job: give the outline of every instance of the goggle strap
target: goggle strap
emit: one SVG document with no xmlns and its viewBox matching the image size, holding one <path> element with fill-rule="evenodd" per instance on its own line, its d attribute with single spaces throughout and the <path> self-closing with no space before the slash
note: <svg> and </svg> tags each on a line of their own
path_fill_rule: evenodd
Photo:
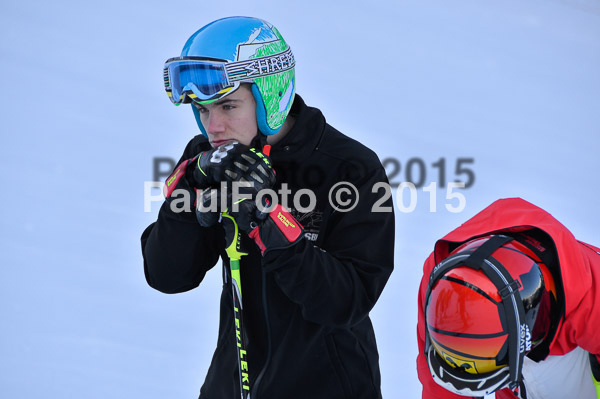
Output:
<svg viewBox="0 0 600 399">
<path fill-rule="evenodd" d="M 509 346 L 509 363 L 510 381 L 509 388 L 513 389 L 517 389 L 520 381 L 525 347 L 521 344 L 521 320 L 525 320 L 521 298 L 518 289 L 520 285 L 499 262 L 492 263 L 489 258 L 494 251 L 506 243 L 512 241 L 512 237 L 497 235 L 488 240 L 478 248 L 464 261 L 464 265 L 472 268 L 482 270 L 497 288 L 502 298 L 502 302 L 507 320 Z"/>
<path fill-rule="evenodd" d="M 232 62 L 225 64 L 225 69 L 227 77 L 230 82 L 259 78 L 265 76 L 283 72 L 293 69 L 295 65 L 295 60 L 290 47 L 285 51 L 272 55 L 241 61 Z"/>
<path fill-rule="evenodd" d="M 479 269 L 485 260 L 489 258 L 493 252 L 509 241 L 512 241 L 512 238 L 507 236 L 501 235 L 494 235 L 484 243 L 480 246 L 464 261 L 464 265 L 477 269 Z"/>
</svg>

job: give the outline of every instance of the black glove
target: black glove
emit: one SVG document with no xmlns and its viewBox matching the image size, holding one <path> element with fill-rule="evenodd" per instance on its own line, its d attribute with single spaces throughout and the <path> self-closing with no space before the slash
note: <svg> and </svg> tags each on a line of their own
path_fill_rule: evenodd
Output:
<svg viewBox="0 0 600 399">
<path fill-rule="evenodd" d="M 221 214 L 228 206 L 222 207 L 221 204 L 221 197 L 219 191 L 213 188 L 207 188 L 201 192 L 196 209 L 196 217 L 199 224 L 204 227 L 210 227 L 218 222 Z"/>
<path fill-rule="evenodd" d="M 243 198 L 247 198 L 252 201 L 244 203 L 244 207 L 255 200 L 261 190 L 271 188 L 275 182 L 275 174 L 272 168 L 270 160 L 266 155 L 256 149 L 244 146 L 236 142 L 232 142 L 213 150 L 198 154 L 196 165 L 193 169 L 193 175 L 196 185 L 203 184 L 205 188 L 200 195 L 196 210 L 196 216 L 199 224 L 205 227 L 214 225 L 220 219 L 220 214 L 228 209 L 239 208 L 233 205 Z M 217 183 L 228 182 L 225 187 Z M 239 183 L 236 188 L 232 185 Z"/>
<path fill-rule="evenodd" d="M 303 239 L 304 235 L 303 226 L 287 211 L 281 205 L 277 204 L 273 210 L 267 214 L 267 217 L 262 221 L 258 220 L 257 227 L 249 232 L 249 236 L 253 239 L 260 249 L 263 256 L 269 251 L 283 249 L 291 247 L 297 244 Z"/>
<path fill-rule="evenodd" d="M 199 154 L 192 174 L 192 185 L 199 189 L 203 189 L 210 186 L 220 188 L 220 182 L 250 182 L 258 191 L 264 188 L 270 188 L 275 182 L 275 175 L 269 158 L 259 150 L 245 146 L 237 142 L 232 142 Z"/>
<path fill-rule="evenodd" d="M 258 225 L 256 221 L 265 219 L 266 213 L 261 212 L 256 205 L 256 197 L 257 193 L 252 188 L 251 192 L 243 194 L 245 197 L 234 198 L 231 193 L 224 195 L 222 191 L 215 188 L 210 188 L 202 191 L 199 197 L 198 205 L 196 209 L 196 217 L 198 222 L 201 226 L 208 227 L 213 225 L 218 222 L 222 213 L 226 212 L 236 220 L 240 230 L 248 233 Z M 263 207 L 260 209 L 265 209 L 267 203 L 263 198 Z"/>
</svg>

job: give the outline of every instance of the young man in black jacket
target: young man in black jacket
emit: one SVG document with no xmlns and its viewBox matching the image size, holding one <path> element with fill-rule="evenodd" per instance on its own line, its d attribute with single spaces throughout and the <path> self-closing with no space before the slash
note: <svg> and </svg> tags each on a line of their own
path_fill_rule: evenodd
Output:
<svg viewBox="0 0 600 399">
<path fill-rule="evenodd" d="M 218 214 L 228 210 L 240 226 L 241 247 L 247 254 L 240 259 L 240 271 L 243 284 L 243 325 L 246 339 L 248 382 L 252 398 L 318 399 L 381 398 L 378 355 L 374 332 L 369 316 L 392 271 L 394 254 L 394 216 L 384 168 L 372 151 L 329 126 L 320 110 L 307 106 L 295 90 L 293 54 L 275 27 L 256 18 L 235 17 L 218 20 L 197 31 L 187 42 L 180 57 L 168 60 L 165 69 L 165 87 L 174 104 L 190 102 L 202 134 L 191 139 L 176 169 L 165 185 L 167 199 L 159 211 L 158 219 L 145 230 L 142 236 L 145 275 L 149 286 L 168 294 L 195 289 L 221 257 L 224 271 L 218 344 L 199 398 L 240 398 L 239 369 L 229 259 L 225 250 L 225 233 Z M 256 183 L 250 191 L 252 198 L 237 205 L 233 185 L 242 182 Z M 264 188 L 272 190 L 268 210 L 264 210 L 265 201 L 252 201 Z M 204 205 L 199 208 L 186 206 L 184 199 Z M 272 146 L 269 158 L 262 152 L 264 145 Z"/>
</svg>

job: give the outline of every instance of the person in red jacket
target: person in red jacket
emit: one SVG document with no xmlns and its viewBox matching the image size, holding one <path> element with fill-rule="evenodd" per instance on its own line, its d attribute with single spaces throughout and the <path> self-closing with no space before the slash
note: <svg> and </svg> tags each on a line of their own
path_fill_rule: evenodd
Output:
<svg viewBox="0 0 600 399">
<path fill-rule="evenodd" d="M 498 200 L 437 242 L 433 252 L 425 262 L 418 303 L 419 308 L 417 332 L 419 349 L 417 360 L 418 375 L 423 387 L 423 399 L 442 398 L 482 397 L 495 393 L 496 399 L 521 398 L 600 398 L 600 249 L 575 239 L 572 233 L 547 212 L 520 198 Z"/>
</svg>

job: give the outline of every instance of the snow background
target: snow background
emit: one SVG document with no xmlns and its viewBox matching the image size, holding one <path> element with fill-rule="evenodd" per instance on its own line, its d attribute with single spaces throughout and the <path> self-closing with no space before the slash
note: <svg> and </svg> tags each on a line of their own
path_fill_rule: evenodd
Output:
<svg viewBox="0 0 600 399">
<path fill-rule="evenodd" d="M 144 280 L 139 235 L 156 217 L 159 203 L 144 213 L 144 181 L 151 181 L 153 157 L 177 158 L 197 129 L 189 107 L 172 107 L 162 88 L 163 61 L 178 54 L 189 35 L 210 21 L 230 15 L 255 15 L 275 24 L 292 47 L 297 61 L 297 90 L 308 103 L 322 109 L 331 125 L 371 147 L 383 158 L 397 158 L 404 166 L 410 158 L 421 158 L 427 165 L 426 185 L 438 178 L 432 162 L 446 158 L 446 181 L 453 181 L 457 157 L 474 158 L 475 184 L 464 192 L 467 207 L 459 214 L 446 211 L 446 190 L 437 190 L 437 212 L 429 212 L 429 195 L 418 189 L 418 206 L 412 214 L 397 211 L 396 268 L 372 315 L 380 350 L 383 393 L 386 398 L 419 398 L 421 390 L 416 374 L 416 297 L 423 262 L 438 239 L 498 198 L 520 196 L 552 213 L 579 238 L 598 245 L 600 217 L 597 211 L 600 131 L 600 0 L 415 1 L 306 1 L 287 4 L 270 0 L 214 2 L 184 0 L 174 3 L 152 0 L 85 2 L 72 1 L 6 0 L 0 4 L 0 66 L 5 88 L 0 100 L 1 123 L 0 168 L 4 177 L 0 224 L 0 398 L 196 398 L 216 344 L 221 267 L 215 267 L 198 289 L 179 295 L 164 295 L 148 287 Z"/>
</svg>

